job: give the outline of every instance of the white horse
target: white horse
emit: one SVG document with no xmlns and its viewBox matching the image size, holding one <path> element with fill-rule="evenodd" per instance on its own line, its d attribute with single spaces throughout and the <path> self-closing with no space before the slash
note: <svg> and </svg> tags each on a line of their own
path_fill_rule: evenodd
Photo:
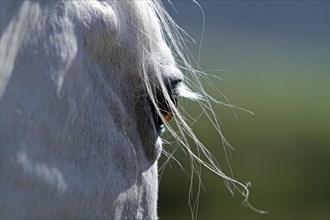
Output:
<svg viewBox="0 0 330 220">
<path fill-rule="evenodd" d="M 240 184 L 224 175 L 218 167 L 212 156 L 196 138 L 181 116 L 176 106 L 176 100 L 179 95 L 194 99 L 200 98 L 184 86 L 184 78 L 174 59 L 174 54 L 180 58 L 184 66 L 192 70 L 185 60 L 179 42 L 178 28 L 157 0 L 149 1 L 66 1 L 1 1 L 1 73 L 0 87 L 1 107 L 1 218 L 62 218 L 151 219 L 157 219 L 157 197 L 158 185 L 157 160 L 161 151 L 160 133 L 164 124 L 187 149 L 190 156 L 227 180 Z M 209 160 L 207 164 L 190 150 L 184 134 L 190 135 Z M 181 131 L 181 136 L 173 132 L 166 122 L 174 115 Z"/>
</svg>

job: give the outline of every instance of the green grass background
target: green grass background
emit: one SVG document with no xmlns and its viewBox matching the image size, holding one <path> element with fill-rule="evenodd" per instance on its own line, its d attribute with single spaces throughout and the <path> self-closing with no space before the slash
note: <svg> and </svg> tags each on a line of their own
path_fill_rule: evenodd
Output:
<svg viewBox="0 0 330 220">
<path fill-rule="evenodd" d="M 230 162 L 236 179 L 245 183 L 251 180 L 250 201 L 255 207 L 268 211 L 268 215 L 262 215 L 242 206 L 243 197 L 237 192 L 233 198 L 221 179 L 206 169 L 203 169 L 202 177 L 204 188 L 201 192 L 198 219 L 329 219 L 329 28 L 329 21 L 325 21 L 324 32 L 316 36 L 308 37 L 297 35 L 284 35 L 231 27 L 206 26 L 200 64 L 208 74 L 215 75 L 222 78 L 222 80 L 209 76 L 217 88 L 229 99 L 230 103 L 254 112 L 255 116 L 236 109 L 237 119 L 230 108 L 214 104 L 214 109 L 222 123 L 221 127 L 225 136 L 235 149 L 231 153 Z M 188 201 L 190 178 L 175 161 L 171 160 L 162 174 L 160 185 L 159 202 L 159 219 L 191 219 Z M 229 174 L 229 170 L 225 160 L 222 146 L 219 137 L 206 117 L 202 116 L 191 126 L 198 137 L 218 159 L 225 172 Z M 179 150 L 173 155 L 188 173 L 190 172 L 189 158 Z M 197 117 L 201 111 L 197 104 L 189 101 L 182 101 L 187 113 Z M 191 24 L 188 29 L 197 40 L 200 35 L 200 26 Z M 204 82 L 205 88 L 214 97 L 223 101 L 221 94 Z M 165 145 L 166 152 L 171 152 L 176 146 Z M 195 57 L 199 46 L 190 45 Z M 159 163 L 161 166 L 167 157 L 163 155 Z M 208 71 L 214 69 L 226 69 L 226 71 Z M 170 141 L 174 139 L 165 134 L 166 138 Z"/>
</svg>

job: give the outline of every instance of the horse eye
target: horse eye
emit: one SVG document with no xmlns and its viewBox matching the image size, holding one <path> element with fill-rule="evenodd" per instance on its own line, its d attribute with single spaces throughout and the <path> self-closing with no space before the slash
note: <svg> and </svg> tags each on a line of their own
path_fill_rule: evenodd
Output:
<svg viewBox="0 0 330 220">
<path fill-rule="evenodd" d="M 172 109 L 173 107 L 170 106 L 169 101 L 170 100 L 166 100 L 166 99 L 163 92 L 162 91 L 157 94 L 157 101 L 159 104 L 158 106 L 165 120 L 168 121 L 174 116 Z M 168 94 L 171 100 L 174 105 L 177 105 L 177 98 L 179 94 L 178 93 L 177 89 L 176 89 L 181 80 L 174 80 L 167 84 L 166 86 Z"/>
<path fill-rule="evenodd" d="M 173 116 L 173 112 L 168 112 L 164 114 L 163 115 L 164 119 L 167 121 L 171 120 Z"/>
<path fill-rule="evenodd" d="M 155 96 L 157 107 L 165 120 L 168 121 L 173 118 L 174 114 L 173 113 L 172 108 L 169 102 L 170 101 L 166 99 L 164 94 L 163 91 L 159 90 L 156 94 Z M 174 80 L 176 81 L 172 81 L 165 85 L 169 96 L 172 102 L 176 105 L 178 101 L 177 100 L 178 94 L 179 96 L 177 89 L 176 89 L 181 80 Z M 161 130 L 163 126 L 163 122 L 161 118 L 157 112 L 155 108 L 152 103 L 151 107 L 152 106 L 153 117 L 156 125 L 159 130 Z"/>
</svg>

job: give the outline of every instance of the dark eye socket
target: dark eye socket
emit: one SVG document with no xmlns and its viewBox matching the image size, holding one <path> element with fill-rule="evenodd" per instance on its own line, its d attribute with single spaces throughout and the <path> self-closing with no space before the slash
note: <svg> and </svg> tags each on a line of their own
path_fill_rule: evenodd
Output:
<svg viewBox="0 0 330 220">
<path fill-rule="evenodd" d="M 166 121 L 170 120 L 173 116 L 173 112 L 171 107 L 168 101 L 167 101 L 163 92 L 160 88 L 156 92 L 155 96 L 157 105 L 160 111 L 160 112 Z M 169 96 L 172 102 L 176 105 L 178 101 L 177 99 L 179 94 L 177 88 L 179 84 L 183 80 L 172 80 L 167 83 L 166 84 L 166 88 Z M 157 129 L 159 133 L 163 130 L 164 124 L 162 120 L 160 115 L 157 112 L 154 105 L 151 102 L 151 105 L 153 116 L 154 121 Z"/>
</svg>

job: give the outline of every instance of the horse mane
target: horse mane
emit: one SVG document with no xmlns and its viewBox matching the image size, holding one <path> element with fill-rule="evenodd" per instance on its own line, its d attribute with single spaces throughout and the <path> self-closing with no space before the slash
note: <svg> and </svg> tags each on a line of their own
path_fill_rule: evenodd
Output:
<svg viewBox="0 0 330 220">
<path fill-rule="evenodd" d="M 202 165 L 223 179 L 226 186 L 233 196 L 236 189 L 244 198 L 243 204 L 255 211 L 263 214 L 264 212 L 253 207 L 248 201 L 250 182 L 245 185 L 232 177 L 232 171 L 228 159 L 227 160 L 230 169 L 231 175 L 225 174 L 220 167 L 216 159 L 203 143 L 196 136 L 183 115 L 171 98 L 163 79 L 163 72 L 166 67 L 156 60 L 150 64 L 147 58 L 156 53 L 159 46 L 159 40 L 153 38 L 152 29 L 148 28 L 149 22 L 156 22 L 164 42 L 171 48 L 171 52 L 176 58 L 176 65 L 186 74 L 183 74 L 183 81 L 178 88 L 178 92 L 180 96 L 197 102 L 216 130 L 221 139 L 219 144 L 223 146 L 226 158 L 228 149 L 233 148 L 223 135 L 218 118 L 212 106 L 212 102 L 224 105 L 231 108 L 240 108 L 216 100 L 207 93 L 203 87 L 201 79 L 207 79 L 207 75 L 192 56 L 186 44 L 187 39 L 192 39 L 184 30 L 178 26 L 168 13 L 162 3 L 157 0 L 151 1 L 131 1 L 126 3 L 128 6 L 127 11 L 135 20 L 131 20 L 138 31 L 138 42 L 141 42 L 137 51 L 139 57 L 141 57 L 141 70 L 143 82 L 149 96 L 158 114 L 164 123 L 167 130 L 175 139 L 190 158 L 191 170 L 190 176 L 191 180 L 189 192 L 189 199 L 195 198 L 195 202 L 189 201 L 192 217 L 196 219 L 198 211 L 199 196 L 202 178 L 201 177 Z M 174 119 L 178 132 L 169 124 L 162 114 L 153 90 L 154 81 L 151 77 L 155 77 L 167 102 L 175 116 Z M 196 176 L 198 183 L 198 188 L 196 197 L 193 196 L 193 183 Z M 149 70 L 151 64 L 154 70 L 151 76 Z M 198 3 L 193 0 L 193 2 L 199 6 L 204 16 L 202 9 Z M 206 158 L 204 161 L 202 157 Z"/>
</svg>

